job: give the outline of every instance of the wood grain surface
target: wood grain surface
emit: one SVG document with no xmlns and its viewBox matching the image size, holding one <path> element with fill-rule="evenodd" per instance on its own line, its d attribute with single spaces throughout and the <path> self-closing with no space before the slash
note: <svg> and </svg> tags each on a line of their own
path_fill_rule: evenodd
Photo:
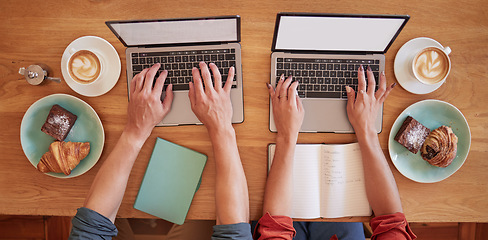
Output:
<svg viewBox="0 0 488 240">
<path fill-rule="evenodd" d="M 106 157 L 113 148 L 125 124 L 127 103 L 127 88 L 125 48 L 103 22 L 109 20 L 149 19 L 232 15 L 237 14 L 242 17 L 241 34 L 244 86 L 245 122 L 235 125 L 237 140 L 249 187 L 251 218 L 260 218 L 266 177 L 267 144 L 274 142 L 275 134 L 268 131 L 269 102 L 265 83 L 269 82 L 271 45 L 276 14 L 283 11 L 298 12 L 386 14 L 409 14 L 411 18 L 386 55 L 386 73 L 389 83 L 396 82 L 393 71 L 393 62 L 398 49 L 409 40 L 418 37 L 430 37 L 451 48 L 452 71 L 445 84 L 433 93 L 416 96 L 397 86 L 385 103 L 383 132 L 379 135 L 382 148 L 388 157 L 387 139 L 394 120 L 409 105 L 424 99 L 437 99 L 449 102 L 461 110 L 468 121 L 472 135 L 472 143 L 468 158 L 460 170 L 446 180 L 431 184 L 416 183 L 406 178 L 398 172 L 388 159 L 398 185 L 405 213 L 409 221 L 424 222 L 488 222 L 488 160 L 488 90 L 486 86 L 488 75 L 488 5 L 485 0 L 381 1 L 368 0 L 359 2 L 350 0 L 340 1 L 317 0 L 297 1 L 262 0 L 236 1 L 163 1 L 95 0 L 89 1 L 15 0 L 1 0 L 0 5 L 0 123 L 2 129 L 0 136 L 0 214 L 17 215 L 49 215 L 72 216 L 82 204 L 94 177 Z M 24 155 L 20 142 L 20 123 L 25 112 L 32 103 L 45 96 L 56 93 L 65 93 L 81 98 L 95 109 L 103 122 L 106 139 L 103 154 L 95 167 L 83 175 L 72 179 L 57 179 L 38 172 Z M 19 68 L 42 62 L 52 68 L 52 76 L 61 77 L 60 63 L 62 54 L 67 45 L 79 36 L 94 35 L 104 38 L 116 48 L 122 62 L 122 73 L 115 87 L 107 94 L 97 97 L 85 97 L 73 91 L 64 81 L 60 84 L 46 82 L 39 86 L 31 86 L 17 73 Z M 202 185 L 195 197 L 188 216 L 189 219 L 214 219 L 214 158 L 205 126 L 155 127 L 135 163 L 119 213 L 120 217 L 152 217 L 132 207 L 157 136 L 209 155 L 209 160 L 204 172 Z M 356 141 L 354 134 L 305 133 L 299 136 L 298 143 L 347 143 Z M 345 221 L 362 220 L 354 217 Z"/>
</svg>

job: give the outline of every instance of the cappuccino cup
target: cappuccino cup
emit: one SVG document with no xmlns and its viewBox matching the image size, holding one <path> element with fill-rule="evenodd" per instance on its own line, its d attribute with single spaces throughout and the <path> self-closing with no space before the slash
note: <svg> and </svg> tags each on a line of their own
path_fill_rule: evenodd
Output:
<svg viewBox="0 0 488 240">
<path fill-rule="evenodd" d="M 67 70 L 71 78 L 76 82 L 85 85 L 91 84 L 95 82 L 99 79 L 102 74 L 103 68 L 103 64 L 101 59 L 99 55 L 89 50 L 84 49 L 80 50 L 70 49 L 69 51 L 70 55 L 67 66 Z"/>
<path fill-rule="evenodd" d="M 441 48 L 432 46 L 430 47 L 426 47 L 420 50 L 414 57 L 412 61 L 411 68 L 412 72 L 416 79 L 423 84 L 429 85 L 433 85 L 443 81 L 446 79 L 450 72 L 451 66 L 451 62 L 449 56 L 451 50 L 449 47 Z"/>
</svg>

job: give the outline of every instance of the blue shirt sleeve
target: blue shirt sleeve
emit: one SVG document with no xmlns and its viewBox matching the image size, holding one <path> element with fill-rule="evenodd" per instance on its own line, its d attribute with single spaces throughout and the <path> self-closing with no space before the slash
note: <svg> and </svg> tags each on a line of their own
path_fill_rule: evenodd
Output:
<svg viewBox="0 0 488 240">
<path fill-rule="evenodd" d="M 72 220 L 72 227 L 69 239 L 71 240 L 78 239 L 110 239 L 117 235 L 118 231 L 115 225 L 106 217 L 93 210 L 86 208 L 82 207 L 77 210 L 77 214 L 75 216 Z"/>
</svg>

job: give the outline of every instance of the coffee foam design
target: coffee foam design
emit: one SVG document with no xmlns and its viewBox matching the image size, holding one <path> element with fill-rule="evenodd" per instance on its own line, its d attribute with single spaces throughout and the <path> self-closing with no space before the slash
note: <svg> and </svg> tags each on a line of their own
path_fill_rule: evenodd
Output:
<svg viewBox="0 0 488 240">
<path fill-rule="evenodd" d="M 444 76 L 446 72 L 447 64 L 448 64 L 444 56 L 438 53 L 438 51 L 430 49 L 423 52 L 418 56 L 416 61 L 415 68 L 417 73 L 419 77 L 427 81 L 433 81 L 435 82 L 441 80 Z"/>
<path fill-rule="evenodd" d="M 86 53 L 79 54 L 72 59 L 71 64 L 71 71 L 73 75 L 81 81 L 90 82 L 95 80 L 98 76 L 100 72 L 100 66 L 98 58 L 93 54 L 88 53 L 84 52 Z"/>
</svg>

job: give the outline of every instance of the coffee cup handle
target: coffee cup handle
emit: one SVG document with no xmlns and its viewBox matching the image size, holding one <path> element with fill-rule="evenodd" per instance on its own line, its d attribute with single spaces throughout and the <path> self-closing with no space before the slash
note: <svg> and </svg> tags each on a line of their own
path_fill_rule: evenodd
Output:
<svg viewBox="0 0 488 240">
<path fill-rule="evenodd" d="M 70 55 L 74 54 L 76 51 L 76 49 L 72 48 L 71 47 L 68 51 Z"/>
<path fill-rule="evenodd" d="M 451 52 L 451 48 L 447 46 L 448 47 L 446 47 L 443 49 L 446 54 L 449 55 Z"/>
</svg>

